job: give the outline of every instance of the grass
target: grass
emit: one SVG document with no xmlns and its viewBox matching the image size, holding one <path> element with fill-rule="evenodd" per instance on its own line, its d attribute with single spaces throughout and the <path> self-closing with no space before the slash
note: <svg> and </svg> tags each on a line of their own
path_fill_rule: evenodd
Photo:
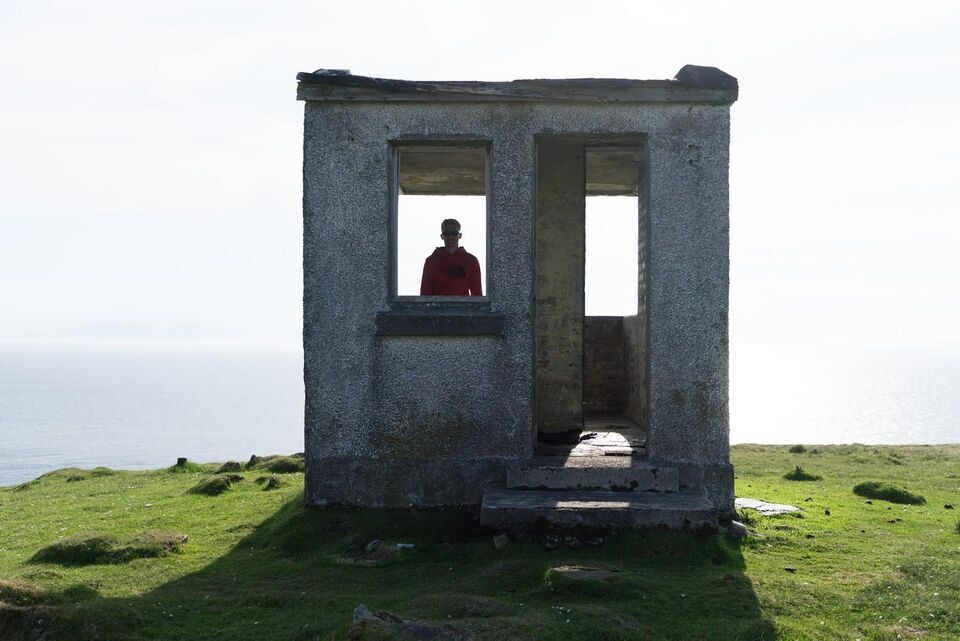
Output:
<svg viewBox="0 0 960 641">
<path fill-rule="evenodd" d="M 926 504 L 926 500 L 923 496 L 902 488 L 884 482 L 876 481 L 868 481 L 859 483 L 853 487 L 853 492 L 860 496 L 873 499 L 877 499 L 899 504 L 918 505 Z"/>
<path fill-rule="evenodd" d="M 801 466 L 797 465 L 795 469 L 783 475 L 784 480 L 797 481 L 817 481 L 822 480 L 822 476 L 810 473 L 804 470 Z"/>
<path fill-rule="evenodd" d="M 470 510 L 381 510 L 303 509 L 301 473 L 268 473 L 266 458 L 250 466 L 282 482 L 275 490 L 263 491 L 264 483 L 242 481 L 215 498 L 187 492 L 221 466 L 188 463 L 189 470 L 124 471 L 96 477 L 83 470 L 60 470 L 15 488 L 0 488 L 0 638 L 7 640 L 289 639 L 295 641 L 348 639 L 352 610 L 362 602 L 372 610 L 472 631 L 478 639 L 613 640 L 641 639 L 688 640 L 954 640 L 960 636 L 960 532 L 955 512 L 943 508 L 960 500 L 960 446 L 913 447 L 821 446 L 798 455 L 781 446 L 739 446 L 732 448 L 737 495 L 801 506 L 804 518 L 751 515 L 753 535 L 738 543 L 716 536 L 654 530 L 617 533 L 599 546 L 546 550 L 534 540 L 515 540 L 498 551 Z M 143 544 L 162 550 L 171 532 L 189 535 L 189 542 L 151 556 L 131 556 L 122 562 L 70 563 L 33 557 L 59 542 L 95 534 L 105 537 L 107 551 Z M 892 485 L 923 491 L 927 505 L 868 503 L 850 491 L 855 484 L 879 478 Z M 550 570 L 565 564 L 620 570 L 600 581 L 575 581 Z M 798 484 L 781 478 L 800 458 L 825 478 Z M 382 541 L 377 550 L 364 551 L 371 539 Z M 414 544 L 412 549 L 397 549 L 396 543 Z"/>
<path fill-rule="evenodd" d="M 121 544 L 113 534 L 101 532 L 80 534 L 65 537 L 39 550 L 29 560 L 35 563 L 54 563 L 62 565 L 87 565 L 126 562 L 136 558 L 146 558 L 163 556 L 168 553 L 179 552 L 189 536 L 173 532 L 158 532 L 152 531 L 138 534 L 126 544 Z"/>
</svg>

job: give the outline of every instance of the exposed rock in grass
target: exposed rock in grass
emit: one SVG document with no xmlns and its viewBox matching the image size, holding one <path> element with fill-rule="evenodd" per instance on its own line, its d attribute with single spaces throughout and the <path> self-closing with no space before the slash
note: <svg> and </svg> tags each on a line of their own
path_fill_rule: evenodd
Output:
<svg viewBox="0 0 960 641">
<path fill-rule="evenodd" d="M 794 470 L 783 475 L 783 479 L 794 481 L 815 481 L 823 479 L 821 475 L 812 474 L 805 471 L 799 464 Z"/>
<path fill-rule="evenodd" d="M 63 565 L 86 565 L 120 563 L 137 558 L 153 558 L 180 551 L 188 539 L 187 535 L 174 532 L 163 532 L 147 531 L 136 536 L 126 544 L 121 544 L 115 536 L 99 532 L 80 534 L 64 538 L 40 550 L 31 558 L 31 562 L 40 562 L 57 563 Z"/>
<path fill-rule="evenodd" d="M 622 571 L 618 569 L 613 569 L 573 565 L 562 565 L 551 568 L 547 571 L 546 581 L 549 585 L 552 578 L 559 577 L 579 581 L 595 581 L 618 577 Z"/>
<path fill-rule="evenodd" d="M 205 495 L 210 496 L 215 496 L 221 494 L 230 488 L 233 482 L 230 475 L 216 475 L 202 480 L 189 490 L 188 493 Z M 242 477 L 237 478 L 242 480 Z"/>
<path fill-rule="evenodd" d="M 39 588 L 26 582 L 19 580 L 6 580 L 0 579 L 0 603 L 5 603 L 17 606 L 29 606 L 43 603 L 46 599 L 46 593 Z"/>
<path fill-rule="evenodd" d="M 789 448 L 789 453 L 801 454 L 806 452 L 807 450 L 805 446 L 801 444 L 797 444 Z"/>
<path fill-rule="evenodd" d="M 233 461 L 228 461 L 219 467 L 216 473 L 240 472 L 242 466 L 239 462 Z"/>
<path fill-rule="evenodd" d="M 853 491 L 857 495 L 869 498 L 884 500 L 892 503 L 918 505 L 927 503 L 925 499 L 922 495 L 917 494 L 905 489 L 887 483 L 876 481 L 866 481 L 858 484 L 854 486 Z"/>
<path fill-rule="evenodd" d="M 450 625 L 438 625 L 409 619 L 405 619 L 387 612 L 372 613 L 365 605 L 359 604 L 353 613 L 353 624 L 350 631 L 350 639 L 354 640 L 373 639 L 410 639 L 440 641 L 474 641 L 477 637 L 472 631 L 458 628 Z"/>
<path fill-rule="evenodd" d="M 737 497 L 735 500 L 735 507 L 739 512 L 741 522 L 748 525 L 755 523 L 755 520 L 747 510 L 753 510 L 765 516 L 776 515 L 790 513 L 797 513 L 800 511 L 798 507 L 792 505 L 771 503 L 751 498 L 743 497 Z"/>
</svg>

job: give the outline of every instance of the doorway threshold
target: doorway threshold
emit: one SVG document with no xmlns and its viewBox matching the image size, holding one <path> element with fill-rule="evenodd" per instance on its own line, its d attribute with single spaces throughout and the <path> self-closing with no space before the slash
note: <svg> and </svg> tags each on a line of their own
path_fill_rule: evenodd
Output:
<svg viewBox="0 0 960 641">
<path fill-rule="evenodd" d="M 646 456 L 647 433 L 640 426 L 621 414 L 617 416 L 590 416 L 584 418 L 584 426 L 578 442 L 574 444 L 560 444 L 536 443 L 535 456 L 592 457 L 623 456 Z"/>
</svg>

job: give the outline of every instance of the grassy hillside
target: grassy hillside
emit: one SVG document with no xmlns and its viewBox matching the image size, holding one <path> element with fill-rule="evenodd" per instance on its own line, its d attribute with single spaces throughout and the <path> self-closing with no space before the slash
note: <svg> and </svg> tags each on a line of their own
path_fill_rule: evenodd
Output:
<svg viewBox="0 0 960 641">
<path fill-rule="evenodd" d="M 607 536 L 599 546 L 587 536 L 549 551 L 536 536 L 495 548 L 492 534 L 478 528 L 473 511 L 306 510 L 300 506 L 303 478 L 297 458 L 266 459 L 239 471 L 211 464 L 142 472 L 59 470 L 20 486 L 0 489 L 0 639 L 285 639 L 414 638 L 385 625 L 351 631 L 351 613 L 359 603 L 417 621 L 446 625 L 449 638 L 510 639 L 926 639 L 960 639 L 960 446 L 924 447 L 807 446 L 806 452 L 789 452 L 787 446 L 737 446 L 731 454 L 737 470 L 737 495 L 801 506 L 801 514 L 769 517 L 743 513 L 754 535 L 738 543 L 719 536 L 659 531 L 623 532 Z M 853 486 L 874 480 L 923 496 L 923 504 L 903 504 L 854 494 Z M 614 569 L 606 578 L 581 582 L 553 569 L 567 564 Z M 820 480 L 798 481 L 783 478 L 797 467 Z"/>
</svg>

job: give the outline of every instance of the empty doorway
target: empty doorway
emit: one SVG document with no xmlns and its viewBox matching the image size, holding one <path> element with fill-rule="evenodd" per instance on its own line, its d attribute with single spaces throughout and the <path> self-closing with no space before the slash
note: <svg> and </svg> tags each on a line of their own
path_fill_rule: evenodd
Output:
<svg viewBox="0 0 960 641">
<path fill-rule="evenodd" d="M 591 137 L 553 136 L 537 139 L 536 344 L 537 432 L 541 443 L 577 443 L 585 430 L 642 432 L 646 427 L 646 370 L 647 264 L 646 148 L 642 136 Z"/>
</svg>

